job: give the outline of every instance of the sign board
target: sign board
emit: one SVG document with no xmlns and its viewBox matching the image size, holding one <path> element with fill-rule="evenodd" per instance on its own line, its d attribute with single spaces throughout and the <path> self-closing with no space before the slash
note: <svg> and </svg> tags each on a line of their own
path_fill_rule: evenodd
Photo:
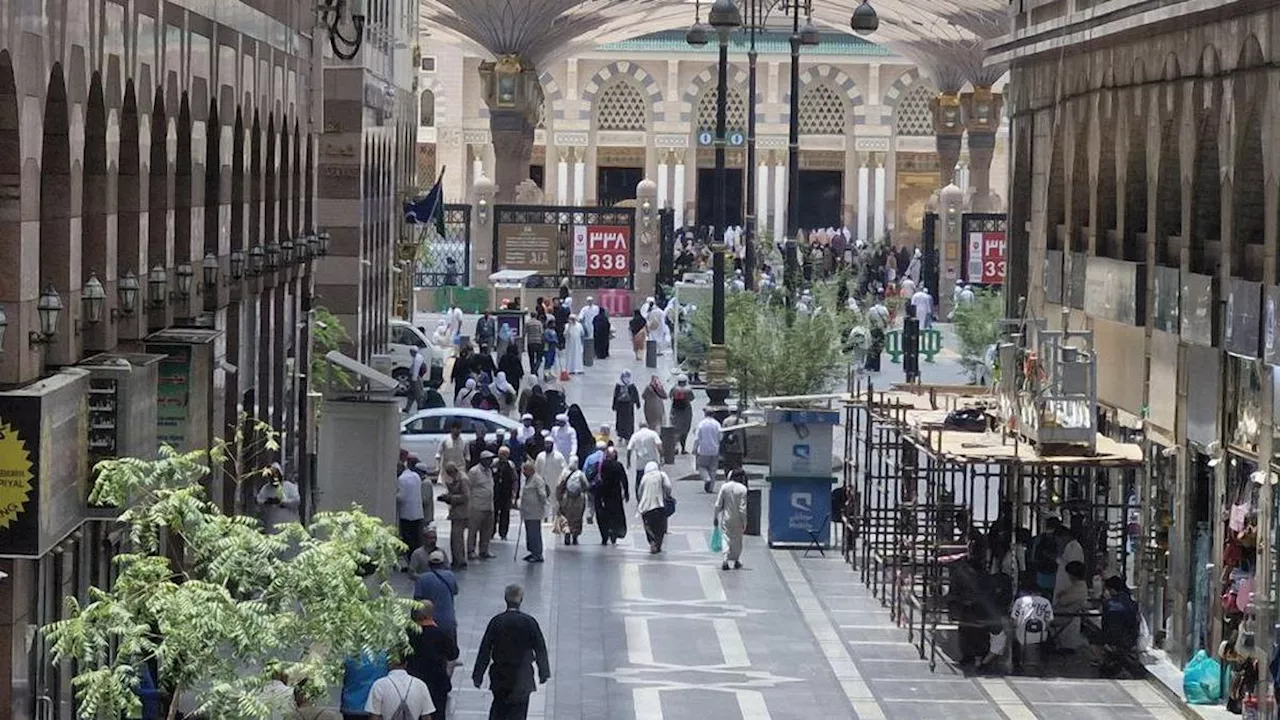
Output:
<svg viewBox="0 0 1280 720">
<path fill-rule="evenodd" d="M 575 225 L 574 230 L 573 273 L 578 276 L 597 277 L 627 277 L 630 273 L 630 227 L 613 225 Z"/>
<path fill-rule="evenodd" d="M 770 474 L 785 476 L 821 476 L 829 479 L 833 468 L 832 452 L 834 427 L 839 421 L 839 413 L 831 411 L 799 410 L 771 410 L 767 416 L 771 440 L 771 453 Z"/>
<path fill-rule="evenodd" d="M 741 146 L 745 144 L 746 137 L 743 131 L 739 130 L 727 130 L 725 136 L 726 144 L 730 146 Z M 715 143 L 715 132 L 711 130 L 702 130 L 698 132 L 697 139 L 698 145 L 703 146 L 713 146 Z"/>
<path fill-rule="evenodd" d="M 832 477 L 792 477 L 772 475 L 768 477 L 770 490 L 768 540 L 770 546 L 781 544 L 799 544 L 808 545 L 812 540 L 810 533 L 816 533 L 818 544 L 825 547 L 830 545 L 831 496 L 833 481 Z"/>
<path fill-rule="evenodd" d="M 40 402 L 38 398 L 15 398 L 6 402 L 4 410 L 0 412 L 0 551 L 6 555 L 39 556 L 39 492 L 37 476 L 41 461 L 40 432 Z"/>
<path fill-rule="evenodd" d="M 998 231 L 970 232 L 967 247 L 967 278 L 969 282 L 987 285 L 999 285 L 1004 283 L 1006 267 L 1006 233 Z"/>
<path fill-rule="evenodd" d="M 168 445 L 180 450 L 186 449 L 188 440 L 189 388 L 191 384 L 192 350 L 189 345 L 148 345 L 148 351 L 167 356 L 160 362 L 157 392 L 157 445 Z"/>
<path fill-rule="evenodd" d="M 498 224 L 498 249 L 497 268 L 504 270 L 526 270 L 548 275 L 558 274 L 559 226 L 554 224 L 513 224 Z"/>
</svg>

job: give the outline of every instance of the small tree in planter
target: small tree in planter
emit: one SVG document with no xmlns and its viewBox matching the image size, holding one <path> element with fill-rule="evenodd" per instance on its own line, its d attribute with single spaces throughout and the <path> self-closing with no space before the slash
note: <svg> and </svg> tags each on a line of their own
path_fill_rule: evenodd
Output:
<svg viewBox="0 0 1280 720">
<path fill-rule="evenodd" d="M 999 341 L 1001 330 L 1000 322 L 1004 317 L 1005 307 L 1002 293 L 980 290 L 975 293 L 975 299 L 971 304 L 959 306 L 955 309 L 954 320 L 954 329 L 959 345 L 960 363 L 968 375 L 971 383 L 976 383 L 982 366 L 986 359 L 988 348 Z"/>
<path fill-rule="evenodd" d="M 141 705 L 135 693 L 140 663 L 156 663 L 159 685 L 172 698 L 167 718 L 174 718 L 184 697 L 190 697 L 201 714 L 215 718 L 264 720 L 273 714 L 261 691 L 278 672 L 321 691 L 340 680 L 344 659 L 363 651 L 388 649 L 405 642 L 412 600 L 398 598 L 387 581 L 404 547 L 390 527 L 359 510 L 318 514 L 308 528 L 294 523 L 277 527 L 275 535 L 264 532 L 255 518 L 225 514 L 205 497 L 200 481 L 210 470 L 201 452 L 179 453 L 165 446 L 155 461 L 129 458 L 99 462 L 91 503 L 125 508 L 118 521 L 126 526 L 130 552 L 114 557 L 119 573 L 111 589 L 90 588 L 88 603 L 82 606 L 73 595 L 65 599 L 68 618 L 44 627 L 55 661 L 76 661 L 79 672 L 73 680 L 80 718 L 137 717 Z M 166 550 L 179 540 L 181 548 L 177 561 Z"/>
</svg>

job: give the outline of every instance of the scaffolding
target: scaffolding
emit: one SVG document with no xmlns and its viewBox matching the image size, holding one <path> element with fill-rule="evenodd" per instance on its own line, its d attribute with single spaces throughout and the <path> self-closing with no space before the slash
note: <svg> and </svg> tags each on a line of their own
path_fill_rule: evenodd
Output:
<svg viewBox="0 0 1280 720">
<path fill-rule="evenodd" d="M 1115 492 L 1110 481 L 1113 469 L 1142 467 L 1142 449 L 1097 435 L 1092 442 L 1069 442 L 1038 448 L 1000 418 L 1000 399 L 980 387 L 904 386 L 878 391 L 853 379 L 846 409 L 846 492 L 857 491 L 854 528 L 857 541 L 850 557 L 863 581 L 925 659 L 937 667 L 939 636 L 975 621 L 952 608 L 953 571 L 974 549 L 974 541 L 996 529 L 1011 538 L 1016 527 L 1037 534 L 1047 516 L 1059 517 L 1078 534 L 1091 573 L 1125 566 L 1129 549 L 1125 536 L 1129 491 Z M 953 429 L 947 418 L 958 409 L 980 414 L 986 422 L 982 432 Z"/>
</svg>

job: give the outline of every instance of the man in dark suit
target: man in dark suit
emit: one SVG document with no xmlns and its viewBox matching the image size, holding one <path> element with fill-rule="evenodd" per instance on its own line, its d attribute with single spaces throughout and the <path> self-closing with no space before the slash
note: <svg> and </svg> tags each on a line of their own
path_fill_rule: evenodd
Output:
<svg viewBox="0 0 1280 720">
<path fill-rule="evenodd" d="M 435 709 L 431 720 L 445 720 L 449 693 L 452 689 L 451 680 L 452 663 L 458 660 L 460 652 L 453 635 L 436 624 L 434 618 L 434 604 L 429 600 L 423 600 L 421 607 L 413 610 L 412 616 L 421 632 L 410 634 L 411 655 L 407 660 L 407 670 L 410 675 L 423 681 L 428 688 Z"/>
<path fill-rule="evenodd" d="M 524 596 L 523 588 L 516 583 L 506 587 L 504 594 L 507 609 L 490 620 L 481 642 L 472 677 L 476 689 L 481 687 L 486 669 L 488 669 L 493 700 L 489 714 L 489 720 L 526 720 L 530 696 L 536 689 L 532 666 L 537 665 L 539 682 L 545 684 L 551 676 L 545 641 L 537 620 L 519 610 Z"/>
</svg>

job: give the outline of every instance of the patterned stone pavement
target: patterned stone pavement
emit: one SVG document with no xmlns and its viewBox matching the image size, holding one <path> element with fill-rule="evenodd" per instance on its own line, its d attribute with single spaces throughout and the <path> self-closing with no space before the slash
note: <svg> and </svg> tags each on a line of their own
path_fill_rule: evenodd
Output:
<svg viewBox="0 0 1280 720">
<path fill-rule="evenodd" d="M 676 489 L 679 507 L 664 554 L 650 557 L 637 518 L 631 516 L 629 537 L 617 547 L 601 547 L 594 527 L 587 527 L 581 546 L 566 548 L 544 527 L 547 563 L 531 566 L 513 558 L 524 555 L 523 543 L 494 543 L 498 559 L 474 563 L 461 574 L 458 614 L 465 667 L 456 671 L 450 718 L 486 718 L 490 693 L 472 688 L 469 673 L 488 617 L 502 610 L 502 587 L 516 581 L 526 586 L 525 610 L 539 619 L 550 646 L 553 679 L 532 698 L 530 717 L 551 720 L 808 720 L 816 718 L 857 718 L 861 720 L 985 720 L 989 718 L 1063 720 L 1170 720 L 1183 715 L 1144 681 L 969 678 L 941 664 L 933 672 L 859 581 L 857 573 L 833 552 L 824 558 L 795 551 L 769 550 L 761 538 L 747 538 L 743 571 L 722 572 L 707 545 L 712 498 L 695 482 L 680 482 Z M 568 383 L 569 401 L 581 403 L 592 425 L 610 421 L 609 390 L 622 368 L 630 367 L 642 384 L 650 373 L 633 361 L 627 345 L 615 341 L 614 357 Z M 676 468 L 666 468 L 675 477 L 691 474 L 691 460 L 683 457 Z"/>
</svg>

